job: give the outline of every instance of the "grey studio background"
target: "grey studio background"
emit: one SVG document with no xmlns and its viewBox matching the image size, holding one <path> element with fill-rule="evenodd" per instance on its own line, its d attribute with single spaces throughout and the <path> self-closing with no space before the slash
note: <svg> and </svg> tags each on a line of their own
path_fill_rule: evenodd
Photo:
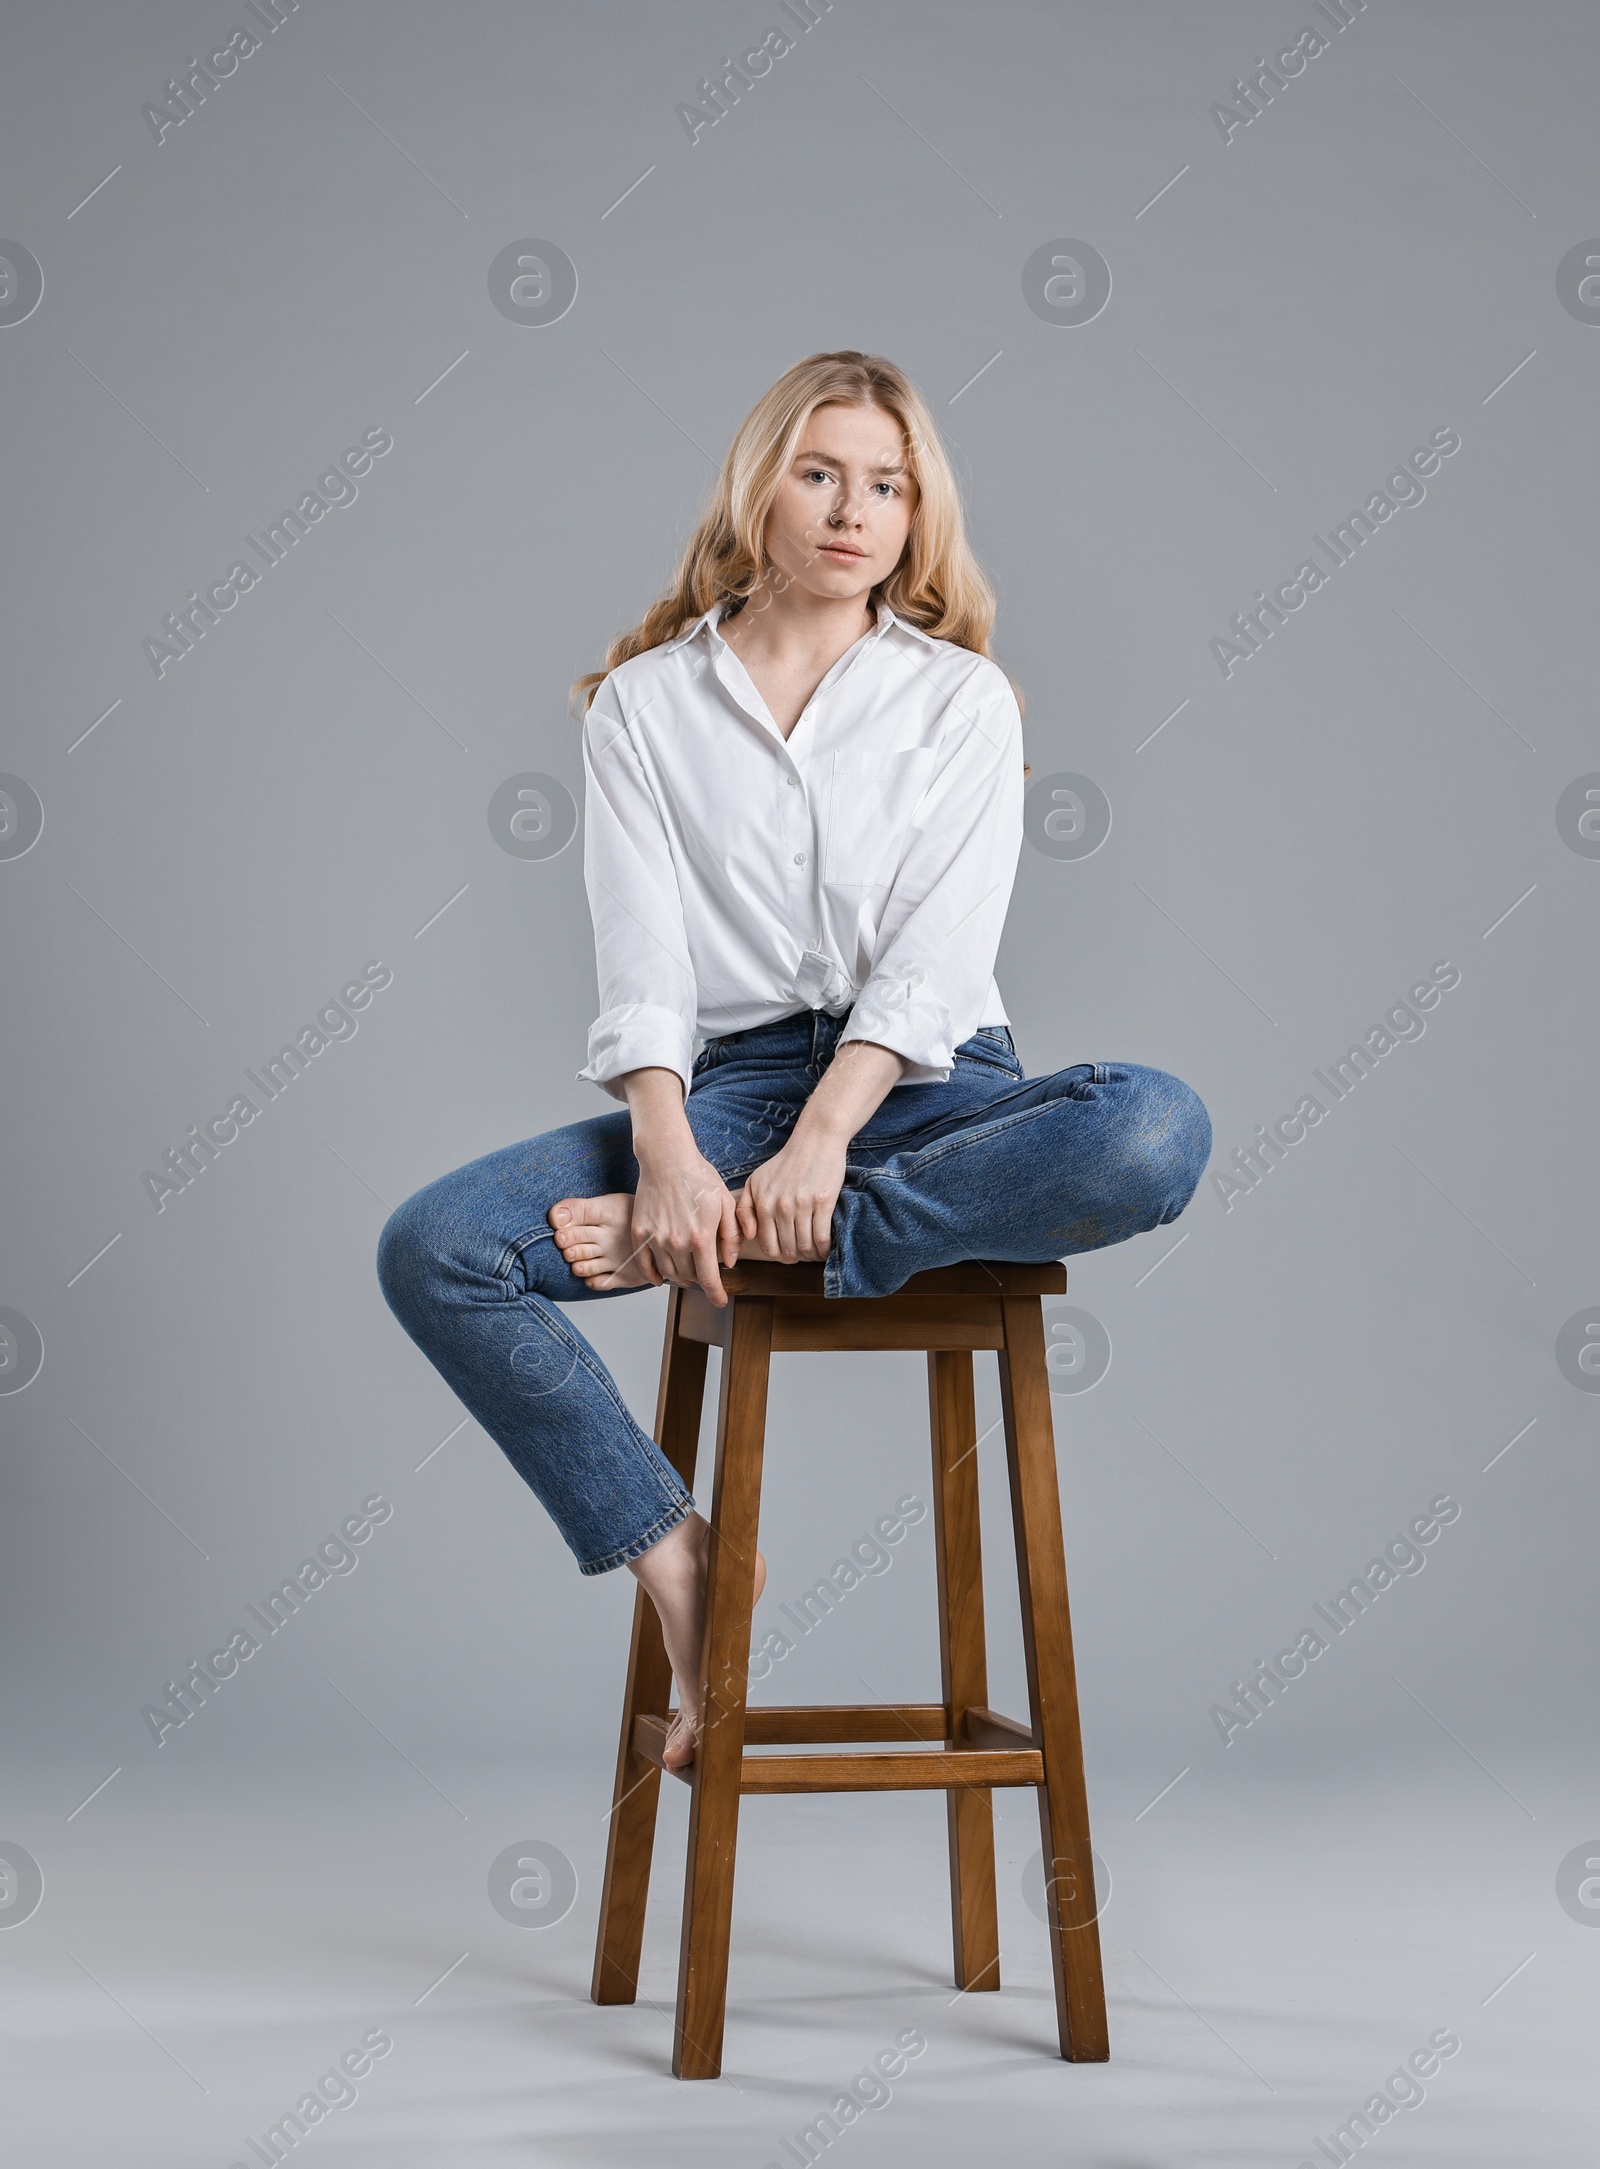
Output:
<svg viewBox="0 0 1600 2169">
<path fill-rule="evenodd" d="M 0 1336 L 7 1763 L 0 1896 L 16 2160 L 227 2166 L 374 2027 L 394 2046 L 292 2153 L 371 2163 L 956 2161 L 1001 2144 L 1020 2162 L 1587 2161 L 1600 1862 L 1593 1734 L 1595 1047 L 1594 377 L 1600 363 L 1599 20 L 1581 5 L 928 6 L 860 1 L 452 8 L 143 0 L 13 12 L 5 35 L 1 324 L 10 540 L 0 834 L 8 1037 Z M 998 1794 L 1004 1988 L 955 1999 L 937 1796 L 749 1802 L 743 1814 L 725 2079 L 693 2088 L 667 2078 L 686 1795 L 665 1787 L 641 2003 L 602 2011 L 585 2001 L 633 1580 L 582 1580 L 536 1502 L 389 1317 L 372 1266 L 387 1210 L 462 1161 L 610 1104 L 577 1078 L 595 991 L 579 842 L 556 851 L 583 787 L 566 686 L 660 590 L 741 415 L 792 360 L 836 344 L 888 353 L 915 377 L 947 436 L 1000 604 L 996 651 L 1022 686 L 1035 796 L 998 975 L 1030 1074 L 1091 1058 L 1158 1063 L 1194 1083 L 1214 1118 L 1213 1170 L 1177 1226 L 1071 1263 L 1054 1400 L 1111 2000 L 1112 2064 L 1056 2059 L 1045 1934 L 1028 1901 L 1033 1798 Z M 775 1363 L 757 1635 L 928 1472 L 921 1358 L 827 1356 Z M 785 1702 L 936 1693 L 932 1550 L 926 1521 L 755 1692 Z M 158 1744 L 142 1711 L 375 1494 L 393 1510 L 256 1656 Z M 1213 1713 L 1445 1494 L 1461 1510 L 1248 1726 Z M 995 1705 L 1022 1706 L 996 1390 L 978 1366 Z M 573 1311 L 649 1423 L 665 1298 L 654 1292 Z M 381 989 L 275 1099 L 245 1081 L 368 968 Z M 882 2108 L 830 2138 L 814 2119 L 907 2026 L 928 2041 Z M 1461 2040 L 1410 2107 L 1346 2122 L 1440 2028 Z M 365 438 L 371 459 L 272 564 L 261 538 Z M 243 1091 L 259 1111 L 182 1189 L 153 1178 Z M 552 1862 L 538 1902 L 491 1904 L 494 1864 L 536 1842 Z M 257 572 L 199 637 L 163 625 L 242 560 Z M 1234 1158 L 1312 1093 L 1325 1116 L 1251 1175 Z M 697 86 L 782 27 L 771 65 L 717 107 Z M 1380 1048 L 1368 1034 L 1436 968 L 1449 989 Z M 1371 1072 L 1338 1095 L 1315 1077 L 1365 1041 Z"/>
</svg>

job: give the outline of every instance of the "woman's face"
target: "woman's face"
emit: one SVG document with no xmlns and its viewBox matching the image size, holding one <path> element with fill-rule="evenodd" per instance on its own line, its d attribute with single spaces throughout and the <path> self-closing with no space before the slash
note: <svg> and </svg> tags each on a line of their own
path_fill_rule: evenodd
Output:
<svg viewBox="0 0 1600 2169">
<path fill-rule="evenodd" d="M 802 590 L 822 601 L 861 598 L 893 572 L 904 551 L 917 498 L 900 424 L 879 406 L 827 404 L 814 410 L 768 516 L 764 545 L 775 567 Z"/>
</svg>

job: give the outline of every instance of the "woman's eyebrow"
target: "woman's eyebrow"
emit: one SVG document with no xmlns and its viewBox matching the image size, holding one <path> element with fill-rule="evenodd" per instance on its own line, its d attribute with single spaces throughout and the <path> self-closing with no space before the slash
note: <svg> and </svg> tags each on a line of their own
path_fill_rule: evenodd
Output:
<svg viewBox="0 0 1600 2169">
<path fill-rule="evenodd" d="M 795 458 L 797 462 L 807 462 L 839 468 L 850 464 L 830 454 L 812 450 L 796 452 Z M 885 474 L 904 474 L 907 470 L 904 460 L 873 462 L 867 471 Z"/>
</svg>

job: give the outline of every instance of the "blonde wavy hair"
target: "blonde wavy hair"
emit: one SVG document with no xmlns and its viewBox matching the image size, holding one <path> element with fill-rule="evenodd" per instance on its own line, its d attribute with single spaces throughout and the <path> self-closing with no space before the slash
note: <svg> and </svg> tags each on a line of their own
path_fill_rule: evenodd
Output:
<svg viewBox="0 0 1600 2169">
<path fill-rule="evenodd" d="M 905 551 L 893 573 L 873 589 L 897 615 L 936 637 L 987 657 L 995 613 L 995 593 L 968 546 L 957 483 L 925 402 L 901 370 L 883 358 L 852 349 L 813 354 L 786 371 L 752 408 L 733 439 L 710 501 L 679 562 L 670 587 L 636 626 L 610 643 L 603 667 L 575 680 L 570 697 L 586 711 L 596 688 L 619 664 L 673 639 L 720 601 L 741 610 L 773 569 L 763 545 L 768 515 L 814 411 L 825 404 L 876 405 L 898 420 L 918 493 Z"/>
</svg>

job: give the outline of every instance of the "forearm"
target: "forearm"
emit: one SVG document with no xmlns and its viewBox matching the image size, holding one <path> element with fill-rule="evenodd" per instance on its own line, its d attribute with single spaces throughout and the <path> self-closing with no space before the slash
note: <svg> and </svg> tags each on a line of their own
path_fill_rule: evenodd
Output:
<svg viewBox="0 0 1600 2169">
<path fill-rule="evenodd" d="M 626 1072 L 619 1080 L 631 1118 L 635 1156 L 643 1166 L 646 1162 L 686 1149 L 698 1155 L 685 1111 L 682 1081 L 675 1071 L 655 1066 Z"/>
<path fill-rule="evenodd" d="M 869 1040 L 855 1040 L 838 1045 L 831 1063 L 805 1105 L 795 1127 L 794 1138 L 848 1144 L 900 1080 L 907 1065 L 904 1057 L 887 1047 Z"/>
<path fill-rule="evenodd" d="M 698 1283 L 718 1308 L 727 1303 L 718 1266 L 733 1266 L 739 1250 L 734 1203 L 716 1167 L 703 1156 L 686 1114 L 682 1079 L 675 1070 L 651 1066 L 624 1073 L 619 1080 L 628 1104 L 639 1172 L 631 1216 L 631 1234 L 648 1272 L 685 1287 Z"/>
</svg>

